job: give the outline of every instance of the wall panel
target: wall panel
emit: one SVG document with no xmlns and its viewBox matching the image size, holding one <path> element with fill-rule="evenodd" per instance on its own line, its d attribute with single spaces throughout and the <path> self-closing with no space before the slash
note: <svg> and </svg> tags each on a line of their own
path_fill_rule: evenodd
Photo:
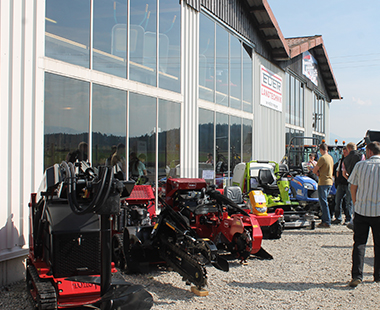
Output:
<svg viewBox="0 0 380 310">
<path fill-rule="evenodd" d="M 40 182 L 43 171 L 34 169 L 42 161 L 42 157 L 36 161 L 35 150 L 35 142 L 42 139 L 35 139 L 36 123 L 34 117 L 38 114 L 43 114 L 41 104 L 36 112 L 36 82 L 37 71 L 43 71 L 37 68 L 36 53 L 38 43 L 43 45 L 43 40 L 38 40 L 36 36 L 37 22 L 37 11 L 44 16 L 44 0 L 1 0 L 0 5 L 0 95 L 1 100 L 0 111 L 1 124 L 0 143 L 3 149 L 0 153 L 0 160 L 2 164 L 2 175 L 0 182 L 2 201 L 0 208 L 0 286 L 10 283 L 20 278 L 20 269 L 15 270 L 15 266 L 20 266 L 27 252 L 29 229 L 28 218 L 29 212 L 28 205 L 30 193 L 36 190 L 35 174 Z M 43 81 L 40 81 L 40 93 L 43 93 Z M 39 48 L 42 53 L 38 56 L 43 57 L 43 48 Z"/>
</svg>

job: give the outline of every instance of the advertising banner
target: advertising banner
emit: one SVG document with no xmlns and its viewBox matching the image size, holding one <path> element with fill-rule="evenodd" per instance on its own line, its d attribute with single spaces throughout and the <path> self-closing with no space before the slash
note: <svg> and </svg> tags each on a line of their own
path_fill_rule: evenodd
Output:
<svg viewBox="0 0 380 310">
<path fill-rule="evenodd" d="M 261 95 L 260 104 L 267 107 L 282 112 L 282 78 L 274 73 L 263 66 L 261 66 L 261 70 L 260 74 L 261 78 Z"/>
<path fill-rule="evenodd" d="M 318 73 L 317 64 L 318 66 L 316 59 L 308 52 L 304 52 L 302 62 L 303 74 L 308 78 L 317 86 L 318 86 Z"/>
</svg>

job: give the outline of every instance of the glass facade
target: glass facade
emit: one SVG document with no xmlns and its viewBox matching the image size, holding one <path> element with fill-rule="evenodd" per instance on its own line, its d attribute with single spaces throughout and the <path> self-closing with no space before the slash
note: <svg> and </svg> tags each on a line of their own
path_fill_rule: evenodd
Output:
<svg viewBox="0 0 380 310">
<path fill-rule="evenodd" d="M 116 1 L 102 0 L 46 0 L 45 37 L 45 55 L 49 57 L 123 78 L 127 78 L 139 82 L 180 93 L 180 74 L 181 10 L 180 3 L 176 0 L 168 0 L 164 1 L 150 0 L 143 1 L 135 0 Z"/>
<path fill-rule="evenodd" d="M 200 23 L 199 46 L 199 98 L 225 106 L 249 112 L 252 112 L 253 82 L 253 77 L 252 48 L 242 41 L 242 39 L 229 32 L 227 29 L 205 15 L 201 13 L 200 18 Z"/>
<path fill-rule="evenodd" d="M 209 184 L 216 184 L 219 189 L 230 184 L 234 169 L 237 164 L 243 161 L 247 162 L 251 160 L 252 154 L 252 136 L 253 124 L 252 120 L 244 119 L 238 117 L 203 109 L 199 109 L 199 177 L 204 177 Z"/>
<path fill-rule="evenodd" d="M 288 97 L 286 101 L 286 123 L 289 124 L 301 127 L 304 127 L 304 84 L 297 79 L 292 75 L 288 73 L 287 76 L 288 93 Z"/>
<path fill-rule="evenodd" d="M 45 73 L 45 98 L 44 121 L 44 168 L 50 167 L 56 163 L 60 163 L 64 160 L 78 159 L 88 160 L 89 108 L 89 83 L 48 73 Z"/>
<path fill-rule="evenodd" d="M 51 74 L 46 72 L 45 77 L 46 82 L 45 89 L 44 166 L 46 168 L 64 160 L 72 161 L 89 159 L 94 166 L 105 165 L 117 166 L 114 171 L 126 178 L 132 178 L 141 176 L 135 174 L 136 169 L 133 165 L 137 157 L 145 166 L 146 173 L 142 183 L 155 184 L 156 180 L 169 176 L 179 176 L 180 154 L 180 123 L 181 107 L 179 103 L 169 101 L 95 84 L 92 87 L 92 109 L 90 109 L 90 84 L 86 82 Z M 92 142 L 90 146 L 92 151 L 92 156 L 90 160 L 88 151 L 89 143 L 89 119 L 92 123 Z M 128 159 L 126 152 L 127 142 L 129 147 L 129 154 Z"/>
</svg>

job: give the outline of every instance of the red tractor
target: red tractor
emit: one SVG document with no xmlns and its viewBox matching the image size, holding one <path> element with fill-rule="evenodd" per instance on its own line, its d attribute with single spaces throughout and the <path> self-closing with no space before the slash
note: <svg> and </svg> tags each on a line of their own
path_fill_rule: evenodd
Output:
<svg viewBox="0 0 380 310">
<path fill-rule="evenodd" d="M 191 228 L 196 231 L 197 235 L 202 238 L 208 238 L 214 242 L 218 249 L 228 251 L 244 263 L 251 254 L 263 258 L 270 259 L 273 257 L 264 250 L 261 246 L 263 236 L 257 216 L 249 213 L 245 206 L 239 205 L 218 190 L 212 187 L 208 188 L 205 180 L 196 178 L 168 178 L 166 186 L 166 192 L 165 203 L 171 207 L 185 218 Z M 283 216 L 279 213 L 268 217 L 276 221 L 280 220 Z M 227 187 L 226 195 L 229 192 Z"/>
</svg>

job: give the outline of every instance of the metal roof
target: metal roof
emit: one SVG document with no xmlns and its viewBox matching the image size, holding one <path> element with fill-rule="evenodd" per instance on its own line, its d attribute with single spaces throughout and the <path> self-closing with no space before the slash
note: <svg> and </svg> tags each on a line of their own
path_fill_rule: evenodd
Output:
<svg viewBox="0 0 380 310">
<path fill-rule="evenodd" d="M 306 51 L 313 50 L 313 56 L 317 59 L 321 73 L 323 79 L 330 98 L 333 99 L 343 99 L 340 95 L 330 62 L 321 35 L 307 37 L 291 38 L 284 38 L 279 26 L 269 5 L 267 0 L 245 0 L 249 7 L 252 18 L 257 21 L 260 32 L 271 49 L 271 53 L 274 60 L 279 62 L 283 61 L 287 61 L 301 54 Z"/>
</svg>

